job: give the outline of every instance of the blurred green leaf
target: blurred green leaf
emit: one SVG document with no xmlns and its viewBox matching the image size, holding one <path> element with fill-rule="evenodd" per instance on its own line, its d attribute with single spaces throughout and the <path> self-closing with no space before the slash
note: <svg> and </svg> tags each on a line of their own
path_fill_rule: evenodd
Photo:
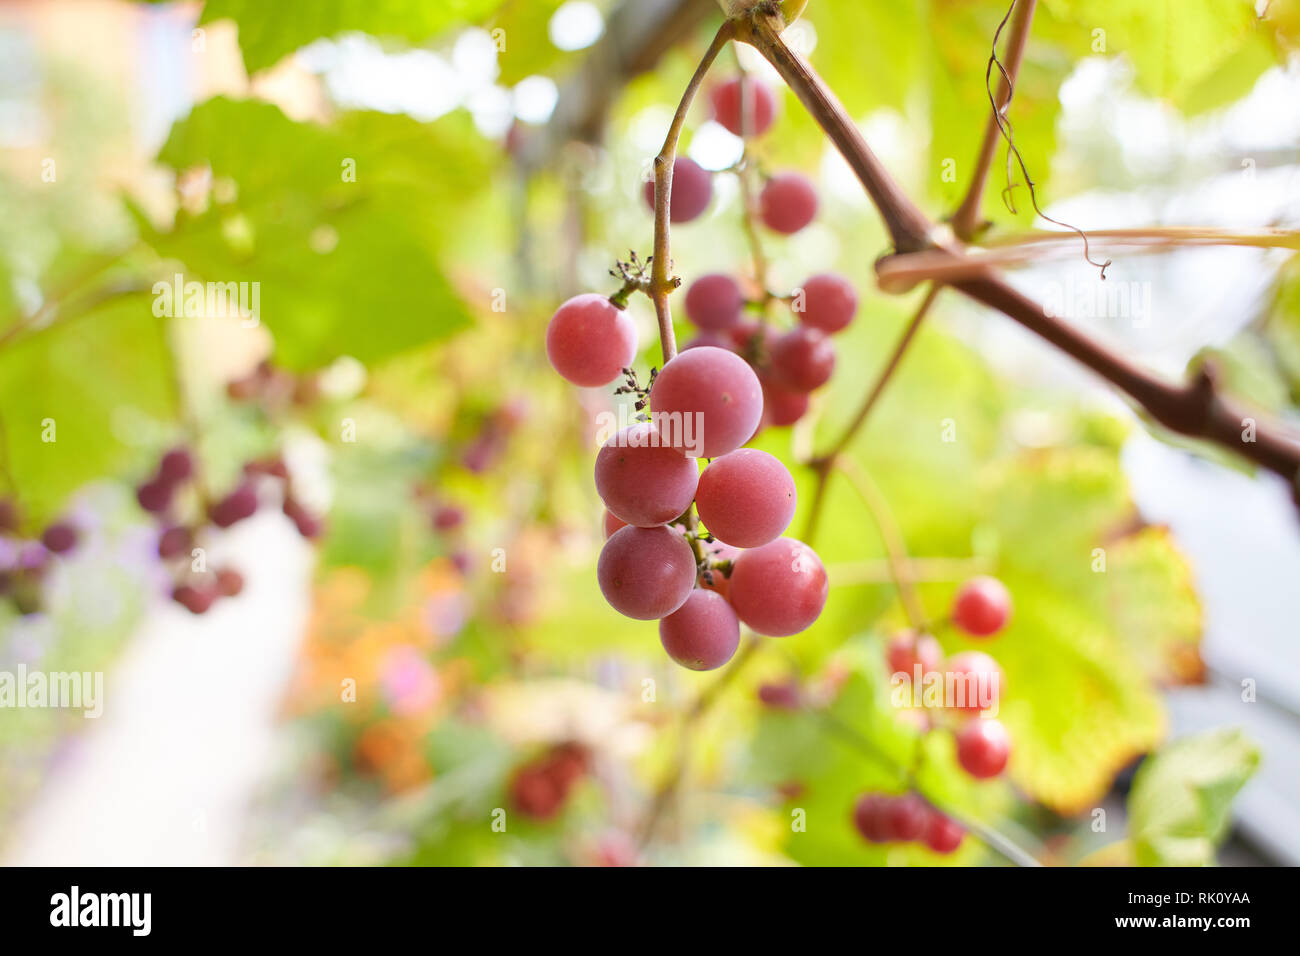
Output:
<svg viewBox="0 0 1300 956">
<path fill-rule="evenodd" d="M 1129 834 L 1139 866 L 1202 866 L 1214 864 L 1215 849 L 1229 829 L 1231 801 L 1255 772 L 1260 760 L 1259 750 L 1240 730 L 1225 729 L 1176 740 L 1146 761 L 1138 771 L 1129 800 Z"/>
</svg>

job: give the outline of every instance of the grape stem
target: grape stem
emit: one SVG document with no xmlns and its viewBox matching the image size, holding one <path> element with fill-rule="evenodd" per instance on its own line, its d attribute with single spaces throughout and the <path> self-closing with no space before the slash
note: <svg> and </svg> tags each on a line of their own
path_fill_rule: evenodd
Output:
<svg viewBox="0 0 1300 956">
<path fill-rule="evenodd" d="M 678 141 L 689 109 L 709 69 L 722 49 L 735 35 L 736 21 L 726 20 L 720 27 L 697 67 L 682 96 L 660 151 L 654 160 L 654 246 L 649 293 L 654 303 L 665 364 L 677 355 L 676 345 L 668 296 L 679 284 L 680 280 L 669 275 L 671 266 L 669 217 L 673 171 Z"/>
<path fill-rule="evenodd" d="M 996 111 L 992 112 L 986 125 L 975 171 L 963 200 L 953 215 L 951 225 L 956 236 L 963 241 L 970 241 L 982 225 L 980 212 L 988 175 L 1002 131 L 1028 38 L 1037 0 L 1013 0 L 1014 13 L 1007 47 L 1006 62 L 1002 69 L 996 101 Z M 996 58 L 996 51 L 990 62 Z"/>
<path fill-rule="evenodd" d="M 1261 420 L 1224 398 L 1212 376 L 1199 374 L 1184 384 L 1168 383 L 1055 316 L 1048 315 L 1043 306 L 1015 289 L 1003 278 L 987 266 L 974 275 L 951 282 L 951 286 L 972 299 L 1007 315 L 1121 390 L 1163 426 L 1185 436 L 1210 441 L 1284 477 L 1300 504 L 1300 438 L 1274 423 Z M 939 252 L 942 262 L 959 261 L 967 254 L 961 244 L 944 237 L 887 173 L 839 102 L 812 67 L 786 45 L 779 34 L 784 22 L 767 8 L 756 8 L 737 24 L 737 38 L 753 44 L 777 70 L 845 158 L 877 208 L 891 236 L 896 253 Z"/>
</svg>

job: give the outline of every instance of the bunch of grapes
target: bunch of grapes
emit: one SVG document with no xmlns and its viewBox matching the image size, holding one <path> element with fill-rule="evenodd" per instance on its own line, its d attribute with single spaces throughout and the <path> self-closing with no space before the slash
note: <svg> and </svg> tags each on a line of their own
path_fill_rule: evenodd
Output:
<svg viewBox="0 0 1300 956">
<path fill-rule="evenodd" d="M 618 612 L 637 620 L 660 620 L 660 638 L 670 657 L 687 668 L 707 671 L 727 663 L 738 648 L 741 621 L 760 634 L 783 637 L 806 629 L 819 615 L 827 597 L 827 578 L 820 559 L 806 544 L 781 536 L 795 514 L 795 483 L 782 462 L 764 451 L 740 448 L 757 431 L 765 400 L 754 369 L 730 350 L 705 346 L 679 353 L 641 390 L 630 368 L 636 349 L 635 330 L 622 308 L 606 297 L 586 293 L 568 301 L 553 316 L 547 334 L 548 355 L 557 371 L 575 385 L 608 385 L 623 375 L 628 383 L 617 391 L 637 393 L 637 409 L 650 408 L 650 421 L 637 421 L 612 435 L 597 454 L 594 483 L 607 509 L 605 526 L 608 537 L 598 561 L 597 576 L 604 597 Z M 698 458 L 712 459 L 701 472 Z M 707 532 L 695 522 L 693 507 Z"/>
<path fill-rule="evenodd" d="M 237 570 L 226 566 L 210 573 L 202 562 L 191 561 L 194 549 L 211 528 L 226 529 L 254 515 L 261 505 L 260 484 L 273 483 L 282 485 L 283 511 L 305 538 L 316 538 L 322 531 L 321 519 L 294 499 L 288 467 L 278 455 L 245 463 L 241 481 L 219 500 L 208 502 L 197 485 L 194 457 L 187 448 L 175 448 L 162 455 L 154 473 L 136 488 L 137 503 L 155 518 L 159 527 L 157 553 L 172 573 L 171 598 L 194 614 L 205 614 L 219 598 L 234 597 L 243 592 L 244 576 Z"/>
<path fill-rule="evenodd" d="M 853 810 L 853 823 L 860 834 L 871 843 L 921 842 L 937 853 L 947 854 L 955 851 L 963 841 L 964 830 L 959 824 L 914 793 L 895 795 L 879 793 L 868 793 L 859 798 Z"/>
<path fill-rule="evenodd" d="M 29 614 L 40 610 L 40 586 L 51 561 L 74 550 L 80 537 L 77 528 L 71 521 L 63 519 L 50 523 L 37 538 L 27 538 L 21 534 L 22 523 L 18 507 L 12 498 L 0 498 L 0 597 L 9 597 L 19 614 Z"/>
<path fill-rule="evenodd" d="M 555 746 L 542 755 L 516 769 L 510 779 L 508 785 L 510 802 L 516 811 L 533 820 L 544 821 L 552 819 L 561 809 L 574 785 L 586 774 L 591 757 L 587 748 L 577 742 L 567 742 Z"/>
</svg>

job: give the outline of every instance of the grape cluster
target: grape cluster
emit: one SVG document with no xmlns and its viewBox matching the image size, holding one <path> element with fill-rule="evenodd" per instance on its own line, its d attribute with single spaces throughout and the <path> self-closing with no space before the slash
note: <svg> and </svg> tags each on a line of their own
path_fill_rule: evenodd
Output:
<svg viewBox="0 0 1300 956">
<path fill-rule="evenodd" d="M 70 520 L 62 519 L 47 525 L 37 538 L 28 538 L 21 533 L 22 523 L 18 506 L 12 498 L 0 498 L 0 598 L 9 598 L 20 615 L 34 613 L 40 609 L 40 585 L 52 561 L 71 552 L 76 548 L 80 537 L 77 527 Z"/>
<path fill-rule="evenodd" d="M 591 757 L 586 747 L 576 742 L 567 742 L 555 746 L 537 758 L 516 768 L 508 783 L 510 803 L 521 815 L 537 821 L 551 820 L 561 809 L 574 785 L 586 774 Z"/>
<path fill-rule="evenodd" d="M 208 502 L 197 485 L 196 466 L 192 452 L 180 446 L 163 453 L 153 474 L 136 487 L 136 497 L 141 508 L 152 515 L 158 523 L 157 554 L 170 570 L 172 581 L 171 598 L 194 614 L 205 614 L 218 599 L 239 596 L 245 585 L 244 576 L 234 568 L 222 567 L 211 573 L 202 565 L 190 561 L 194 549 L 210 528 L 226 529 L 256 514 L 261 504 L 260 485 L 268 483 L 280 484 L 282 492 L 282 510 L 304 537 L 315 538 L 322 532 L 322 520 L 294 498 L 289 470 L 281 457 L 275 456 L 246 462 L 240 482 L 220 499 Z"/>
<path fill-rule="evenodd" d="M 898 795 L 868 793 L 860 797 L 853 809 L 853 823 L 860 834 L 871 843 L 921 842 L 935 852 L 945 854 L 954 852 L 963 841 L 964 829 L 958 823 L 915 794 L 909 793 Z"/>
</svg>

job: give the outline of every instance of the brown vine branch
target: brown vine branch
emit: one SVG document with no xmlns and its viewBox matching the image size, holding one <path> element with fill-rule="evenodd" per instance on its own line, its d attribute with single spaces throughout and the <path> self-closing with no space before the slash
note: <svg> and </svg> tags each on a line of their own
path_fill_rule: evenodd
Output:
<svg viewBox="0 0 1300 956">
<path fill-rule="evenodd" d="M 727 20 L 720 27 L 696 69 L 680 101 L 659 154 L 654 159 L 655 194 L 654 209 L 655 222 L 650 294 L 655 306 L 665 364 L 677 355 L 668 295 L 680 281 L 669 277 L 671 265 L 669 220 L 673 169 L 678 141 L 690 106 L 708 70 L 722 49 L 735 35 L 735 21 Z"/>
<path fill-rule="evenodd" d="M 962 202 L 952 217 L 951 225 L 957 237 L 970 242 L 982 224 L 980 215 L 983 197 L 997 144 L 1002 134 L 1000 119 L 1009 107 L 1026 46 L 1037 0 L 1018 0 L 1008 42 L 1005 66 L 1001 66 L 1001 77 L 992 113 L 986 125 L 974 174 Z M 996 59 L 996 39 L 990 63 Z"/>
<path fill-rule="evenodd" d="M 1300 469 L 1300 439 L 1270 423 L 1254 419 L 1220 396 L 1213 380 L 1197 379 L 1185 385 L 1169 384 L 1066 323 L 1047 315 L 1042 306 L 1019 292 L 986 266 L 980 275 L 951 284 L 967 296 L 1006 314 L 1116 386 L 1149 412 L 1156 421 L 1180 434 L 1211 441 L 1282 476 L 1294 489 Z M 786 46 L 779 35 L 780 17 L 758 12 L 737 34 L 756 46 L 794 90 L 855 171 L 895 239 L 896 251 L 940 250 L 958 260 L 964 253 L 959 249 L 941 246 L 931 237 L 932 225 L 881 167 L 830 90 L 810 66 Z"/>
</svg>

